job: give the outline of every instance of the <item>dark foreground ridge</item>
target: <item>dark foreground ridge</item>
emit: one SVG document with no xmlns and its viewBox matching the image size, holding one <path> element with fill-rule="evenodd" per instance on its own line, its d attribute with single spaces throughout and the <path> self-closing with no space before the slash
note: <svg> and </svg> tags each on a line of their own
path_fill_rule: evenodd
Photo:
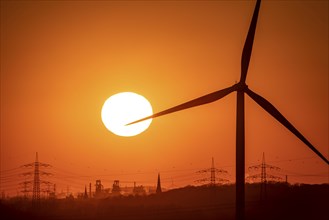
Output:
<svg viewBox="0 0 329 220">
<path fill-rule="evenodd" d="M 42 199 L 38 207 L 33 207 L 31 201 L 17 198 L 1 201 L 1 219 L 16 219 L 71 220 L 100 220 L 111 219 L 128 220 L 132 219 L 149 220 L 179 220 L 187 219 L 192 220 L 196 219 L 201 220 L 226 220 L 235 219 L 235 185 L 226 185 L 224 186 L 190 186 L 161 193 L 147 196 L 122 196 L 103 199 L 65 199 L 43 200 Z M 267 185 L 267 190 L 266 197 L 261 199 L 260 194 L 260 184 L 246 184 L 246 219 L 254 220 L 263 219 L 329 219 L 329 184 L 315 185 L 292 185 L 281 183 L 272 183 Z"/>
</svg>

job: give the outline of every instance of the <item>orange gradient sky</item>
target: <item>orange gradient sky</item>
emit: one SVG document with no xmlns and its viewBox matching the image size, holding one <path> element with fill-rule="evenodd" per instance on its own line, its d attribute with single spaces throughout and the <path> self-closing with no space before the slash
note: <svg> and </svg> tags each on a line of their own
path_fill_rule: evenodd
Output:
<svg viewBox="0 0 329 220">
<path fill-rule="evenodd" d="M 235 182 L 235 134 L 236 92 L 214 103 L 155 119 L 146 131 L 135 137 L 122 137 L 114 135 L 106 129 L 101 120 L 101 107 L 108 97 L 118 92 L 131 91 L 142 95 L 148 99 L 156 112 L 200 96 L 233 85 L 240 77 L 240 62 L 242 49 L 256 1 L 194 1 L 144 2 L 42 1 L 1 1 L 1 170 L 6 171 L 34 161 L 37 151 L 41 162 L 53 164 L 53 181 L 66 191 L 66 186 L 84 190 L 84 185 L 102 178 L 106 187 L 110 187 L 114 179 L 146 185 L 156 185 L 157 172 L 161 172 L 164 187 L 194 184 L 196 170 L 211 167 L 211 157 L 215 158 L 215 165 L 229 171 L 231 181 Z M 247 81 L 248 86 L 267 99 L 279 109 L 324 156 L 328 158 L 328 1 L 264 1 L 261 6 Z M 264 151 L 268 163 L 282 168 L 282 175 L 288 174 L 288 182 L 328 183 L 328 166 L 305 145 L 246 95 L 246 167 L 260 163 Z M 75 181 L 59 177 L 65 173 Z M 3 191 L 8 187 L 3 183 Z"/>
</svg>

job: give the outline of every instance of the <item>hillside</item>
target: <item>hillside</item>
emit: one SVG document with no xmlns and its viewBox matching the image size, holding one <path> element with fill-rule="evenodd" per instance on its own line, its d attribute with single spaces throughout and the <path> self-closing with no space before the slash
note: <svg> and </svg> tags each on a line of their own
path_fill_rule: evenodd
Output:
<svg viewBox="0 0 329 220">
<path fill-rule="evenodd" d="M 171 190 L 160 194 L 155 194 L 147 196 L 114 197 L 100 200 L 92 199 L 79 199 L 45 200 L 39 205 L 38 209 L 34 209 L 30 201 L 19 199 L 6 200 L 1 202 L 1 217 L 9 217 L 5 219 L 33 218 L 38 219 L 79 219 L 83 220 L 96 219 L 100 220 L 105 219 L 115 219 L 126 220 L 135 219 L 151 220 L 155 219 L 160 220 L 169 219 L 173 220 L 184 219 L 201 219 L 205 220 L 222 219 L 234 219 L 235 211 L 235 185 L 228 185 L 226 186 L 202 186 L 198 187 L 192 186 Z M 298 185 L 276 184 L 268 184 L 266 196 L 262 200 L 260 197 L 260 184 L 246 184 L 246 219 L 329 219 L 329 214 L 328 210 L 329 204 L 329 184 L 317 185 Z"/>
</svg>

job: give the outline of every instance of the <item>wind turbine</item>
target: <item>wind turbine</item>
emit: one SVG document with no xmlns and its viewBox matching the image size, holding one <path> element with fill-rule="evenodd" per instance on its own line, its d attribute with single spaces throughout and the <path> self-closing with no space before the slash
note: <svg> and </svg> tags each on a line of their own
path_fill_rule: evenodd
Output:
<svg viewBox="0 0 329 220">
<path fill-rule="evenodd" d="M 256 4 L 249 29 L 242 53 L 241 62 L 241 76 L 240 81 L 232 86 L 200 97 L 192 100 L 141 119 L 127 124 L 128 125 L 134 124 L 151 118 L 154 118 L 190 108 L 210 103 L 218 100 L 235 91 L 237 92 L 236 137 L 236 219 L 244 219 L 245 181 L 245 130 L 244 107 L 244 96 L 245 92 L 249 96 L 266 111 L 276 119 L 284 126 L 294 134 L 303 142 L 326 163 L 329 164 L 329 161 L 294 127 L 271 103 L 261 96 L 249 89 L 246 83 L 246 80 L 253 44 L 257 21 L 261 0 L 257 0 Z"/>
</svg>

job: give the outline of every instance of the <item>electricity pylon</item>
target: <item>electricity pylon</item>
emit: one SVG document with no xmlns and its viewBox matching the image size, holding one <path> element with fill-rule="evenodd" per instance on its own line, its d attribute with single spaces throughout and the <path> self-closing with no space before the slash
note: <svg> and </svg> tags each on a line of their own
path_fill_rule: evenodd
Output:
<svg viewBox="0 0 329 220">
<path fill-rule="evenodd" d="M 28 168 L 33 167 L 34 169 L 34 171 L 27 172 L 22 174 L 24 176 L 29 176 L 33 174 L 33 186 L 32 203 L 36 205 L 40 203 L 40 183 L 44 183 L 48 184 L 51 182 L 46 181 L 42 181 L 40 180 L 40 176 L 44 175 L 49 176 L 53 174 L 47 172 L 41 171 L 40 170 L 41 167 L 51 167 L 51 165 L 39 162 L 38 159 L 38 154 L 36 151 L 36 158 L 35 162 L 23 165 L 21 166 L 24 167 Z"/>
<path fill-rule="evenodd" d="M 251 180 L 255 180 L 260 179 L 261 191 L 260 196 L 261 200 L 264 200 L 265 199 L 267 194 L 266 189 L 267 180 L 275 181 L 279 181 L 283 179 L 282 178 L 274 175 L 269 174 L 265 171 L 268 170 L 266 169 L 271 170 L 279 171 L 282 170 L 278 167 L 267 164 L 266 165 L 264 152 L 263 151 L 262 163 L 257 165 L 251 166 L 247 169 L 250 171 L 255 170 L 253 171 L 261 170 L 261 173 L 259 173 L 252 175 L 248 176 L 247 179 Z"/>
<path fill-rule="evenodd" d="M 217 177 L 216 178 L 216 173 L 219 175 L 227 175 L 228 173 L 226 170 L 215 168 L 214 162 L 214 158 L 212 158 L 212 163 L 211 168 L 205 169 L 196 172 L 199 173 L 209 173 L 210 171 L 210 178 L 208 177 L 197 180 L 194 182 L 209 182 L 210 180 L 210 184 L 208 185 L 215 186 L 216 184 L 227 183 L 229 182 L 229 180 L 223 178 Z"/>
</svg>

